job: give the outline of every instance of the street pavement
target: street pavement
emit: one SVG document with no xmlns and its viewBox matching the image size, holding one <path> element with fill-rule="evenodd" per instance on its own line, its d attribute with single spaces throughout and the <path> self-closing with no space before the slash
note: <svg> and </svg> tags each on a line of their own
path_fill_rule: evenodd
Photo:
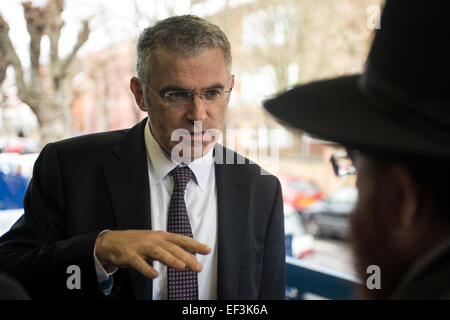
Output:
<svg viewBox="0 0 450 320">
<path fill-rule="evenodd" d="M 334 239 L 316 238 L 314 248 L 314 252 L 302 259 L 302 261 L 311 263 L 311 264 L 332 269 L 338 271 L 348 274 L 352 275 L 356 275 L 353 265 L 351 249 L 346 241 Z"/>
</svg>

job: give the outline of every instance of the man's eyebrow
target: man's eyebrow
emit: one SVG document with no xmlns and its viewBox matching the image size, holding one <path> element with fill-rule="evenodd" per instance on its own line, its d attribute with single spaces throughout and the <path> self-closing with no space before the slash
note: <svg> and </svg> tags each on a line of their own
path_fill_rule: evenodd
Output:
<svg viewBox="0 0 450 320">
<path fill-rule="evenodd" d="M 215 83 L 217 84 L 214 84 L 208 87 L 202 89 L 202 90 L 215 89 L 223 89 L 224 87 L 224 85 L 220 83 Z"/>
<path fill-rule="evenodd" d="M 160 92 L 175 91 L 191 91 L 187 89 L 179 86 L 173 85 L 169 85 L 167 86 L 166 86 L 161 89 L 160 88 Z"/>
</svg>

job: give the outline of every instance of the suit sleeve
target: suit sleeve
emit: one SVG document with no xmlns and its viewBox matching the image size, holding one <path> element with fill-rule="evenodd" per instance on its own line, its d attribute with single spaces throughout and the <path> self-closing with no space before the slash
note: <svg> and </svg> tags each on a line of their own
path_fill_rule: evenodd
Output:
<svg viewBox="0 0 450 320">
<path fill-rule="evenodd" d="M 280 182 L 275 177 L 276 183 L 276 190 L 271 213 L 267 229 L 265 240 L 265 246 L 263 262 L 262 280 L 259 299 L 281 300 L 285 298 L 286 275 L 285 258 L 285 246 L 284 223 L 284 214 Z"/>
<path fill-rule="evenodd" d="M 54 298 L 71 297 L 78 298 L 98 296 L 100 292 L 97 284 L 94 263 L 92 256 L 96 238 L 98 232 L 67 238 L 65 212 L 65 200 L 62 170 L 57 153 L 53 145 L 49 144 L 42 151 L 34 167 L 33 176 L 24 198 L 24 214 L 4 236 L 0 238 L 0 268 L 12 275 L 22 283 L 33 299 L 40 298 Z"/>
</svg>

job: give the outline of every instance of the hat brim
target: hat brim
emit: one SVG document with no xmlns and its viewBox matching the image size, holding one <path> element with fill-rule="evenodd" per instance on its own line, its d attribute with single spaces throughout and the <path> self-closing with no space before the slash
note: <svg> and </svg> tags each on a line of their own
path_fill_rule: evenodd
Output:
<svg viewBox="0 0 450 320">
<path fill-rule="evenodd" d="M 433 157 L 450 157 L 450 149 L 434 141 L 423 132 L 412 127 L 408 127 L 401 119 L 396 119 L 385 112 L 359 90 L 358 85 L 359 74 L 314 82 L 296 87 L 274 98 L 264 102 L 265 109 L 282 122 L 300 129 L 319 138 L 332 141 L 348 147 L 370 152 Z"/>
</svg>

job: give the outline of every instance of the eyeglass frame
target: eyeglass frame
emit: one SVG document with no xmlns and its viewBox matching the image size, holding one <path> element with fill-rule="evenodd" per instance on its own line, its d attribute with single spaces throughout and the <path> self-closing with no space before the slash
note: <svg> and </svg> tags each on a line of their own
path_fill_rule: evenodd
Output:
<svg viewBox="0 0 450 320">
<path fill-rule="evenodd" d="M 190 98 L 192 102 L 194 99 L 194 95 L 198 94 L 201 100 L 210 103 L 214 104 L 222 102 L 226 100 L 226 95 L 229 95 L 232 91 L 232 87 L 228 90 L 223 90 L 224 95 L 225 93 L 225 97 L 223 100 L 213 101 L 207 99 L 203 100 L 204 95 L 206 90 L 218 89 L 220 88 L 213 88 L 203 89 L 203 90 L 199 92 L 195 92 L 187 90 L 171 90 L 169 91 L 179 92 L 183 92 L 189 95 L 189 99 Z M 145 80 L 138 78 L 139 80 L 155 94 L 161 98 L 165 101 L 167 105 L 177 105 L 177 103 L 171 103 L 169 102 L 167 97 L 162 93 L 151 87 Z M 183 106 L 183 103 L 178 104 Z M 225 88 L 221 88 L 219 89 L 223 89 Z"/>
</svg>

